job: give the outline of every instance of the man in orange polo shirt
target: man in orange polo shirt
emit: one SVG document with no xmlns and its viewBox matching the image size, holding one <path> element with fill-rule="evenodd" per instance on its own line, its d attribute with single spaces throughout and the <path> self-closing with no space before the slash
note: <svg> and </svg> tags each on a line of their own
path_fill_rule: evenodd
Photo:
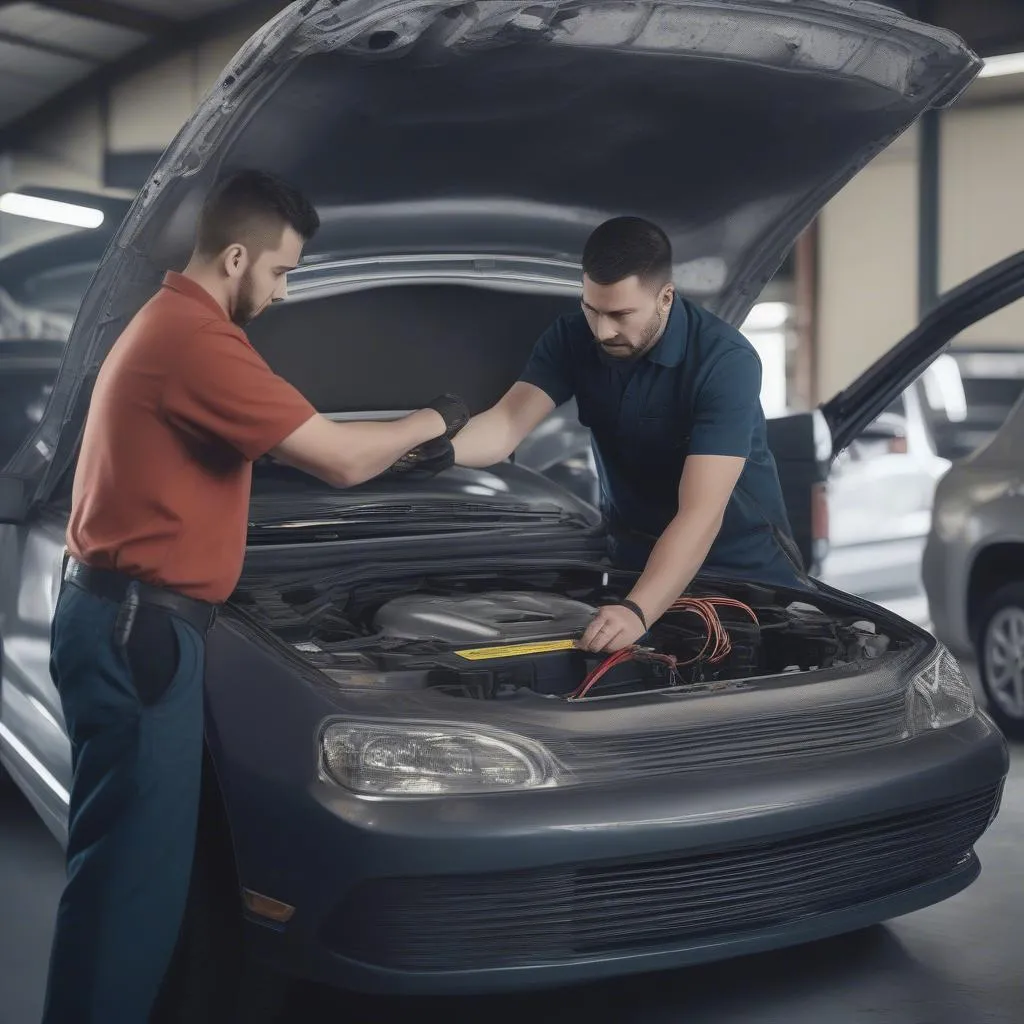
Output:
<svg viewBox="0 0 1024 1024">
<path fill-rule="evenodd" d="M 54 621 L 51 664 L 72 744 L 74 775 L 69 814 L 68 880 L 59 908 L 43 1024 L 145 1024 L 175 947 L 187 895 L 197 824 L 203 739 L 202 690 L 205 634 L 239 579 L 244 555 L 253 461 L 266 453 L 342 488 L 370 479 L 433 439 L 453 436 L 469 417 L 461 400 L 444 395 L 426 408 L 394 422 L 335 423 L 320 415 L 292 386 L 274 374 L 250 344 L 242 326 L 286 294 L 286 278 L 320 224 L 315 210 L 298 192 L 268 174 L 248 171 L 230 177 L 213 191 L 202 209 L 193 256 L 182 274 L 168 273 L 161 289 L 131 321 L 108 355 L 95 384 L 75 477 L 67 543 L 70 557 Z"/>
</svg>

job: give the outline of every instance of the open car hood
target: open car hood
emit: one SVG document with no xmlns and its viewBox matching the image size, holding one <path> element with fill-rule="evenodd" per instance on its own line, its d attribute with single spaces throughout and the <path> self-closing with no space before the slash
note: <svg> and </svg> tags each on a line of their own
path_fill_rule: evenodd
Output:
<svg viewBox="0 0 1024 1024">
<path fill-rule="evenodd" d="M 317 203 L 325 224 L 295 282 L 327 285 L 334 272 L 386 278 L 388 259 L 455 260 L 462 275 L 516 273 L 517 259 L 571 288 L 579 277 L 578 256 L 587 235 L 603 218 L 629 211 L 663 224 L 673 240 L 679 289 L 738 325 L 798 235 L 837 190 L 928 108 L 953 102 L 981 65 L 957 37 L 877 5 L 846 0 L 415 0 L 304 0 L 283 11 L 244 46 L 161 159 L 105 255 L 80 312 L 47 414 L 11 469 L 44 498 L 72 463 L 95 372 L 128 320 L 158 287 L 164 271 L 185 265 L 202 196 L 221 172 L 248 165 L 287 176 Z M 440 334 L 431 339 L 433 362 L 453 361 Z M 286 351 L 273 367 L 290 377 Z M 393 375 L 400 382 L 404 360 L 396 352 Z M 472 380 L 460 383 L 473 406 Z"/>
</svg>

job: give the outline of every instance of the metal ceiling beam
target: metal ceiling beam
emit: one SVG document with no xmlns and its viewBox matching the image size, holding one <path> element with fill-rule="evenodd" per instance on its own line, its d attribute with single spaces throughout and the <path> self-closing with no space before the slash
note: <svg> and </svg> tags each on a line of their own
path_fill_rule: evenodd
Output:
<svg viewBox="0 0 1024 1024">
<path fill-rule="evenodd" d="M 0 130 L 0 154 L 14 149 L 28 136 L 58 124 L 70 109 L 87 99 L 102 98 L 113 85 L 131 75 L 148 69 L 186 48 L 218 34 L 229 32 L 255 19 L 267 20 L 288 5 L 289 0 L 243 0 L 224 10 L 189 21 L 172 21 L 170 28 L 124 57 L 99 68 Z M 77 14 L 77 2 L 68 2 L 69 9 L 75 6 Z"/>
<path fill-rule="evenodd" d="M 180 22 L 165 16 L 142 10 L 108 0 L 35 0 L 45 7 L 65 13 L 88 18 L 111 25 L 141 33 L 150 36 L 154 36 L 180 25 Z"/>
<path fill-rule="evenodd" d="M 31 49 L 41 53 L 72 59 L 93 65 L 101 63 L 95 56 L 72 48 L 41 40 L 31 38 L 18 34 L 0 30 L 0 42 Z"/>
</svg>

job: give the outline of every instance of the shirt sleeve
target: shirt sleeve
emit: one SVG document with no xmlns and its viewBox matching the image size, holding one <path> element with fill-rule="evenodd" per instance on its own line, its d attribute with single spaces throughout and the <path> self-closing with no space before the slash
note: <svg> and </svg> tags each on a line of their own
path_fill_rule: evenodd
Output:
<svg viewBox="0 0 1024 1024">
<path fill-rule="evenodd" d="M 526 366 L 519 379 L 544 391 L 558 407 L 574 396 L 575 384 L 571 347 L 565 320 L 560 318 L 542 334 L 536 343 Z"/>
<path fill-rule="evenodd" d="M 163 411 L 172 425 L 190 434 L 219 440 L 233 447 L 249 460 L 254 461 L 270 451 L 317 412 L 298 390 L 272 371 L 266 362 L 243 337 L 219 326 L 200 331 L 187 341 L 168 376 L 163 396 Z"/>
<path fill-rule="evenodd" d="M 736 349 L 729 352 L 715 364 L 698 392 L 689 450 L 689 454 L 728 456 L 746 458 L 750 455 L 754 433 L 762 413 L 760 397 L 762 374 L 760 359 L 751 349 Z"/>
</svg>

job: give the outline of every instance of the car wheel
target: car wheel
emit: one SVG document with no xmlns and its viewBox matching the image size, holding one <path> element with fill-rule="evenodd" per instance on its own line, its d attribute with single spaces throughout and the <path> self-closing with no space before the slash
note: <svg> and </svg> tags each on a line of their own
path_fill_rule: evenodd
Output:
<svg viewBox="0 0 1024 1024">
<path fill-rule="evenodd" d="M 271 1024 L 284 1003 L 288 987 L 284 978 L 252 964 L 243 953 L 243 921 L 237 880 L 223 822 L 202 816 L 186 911 L 175 954 L 150 1020 L 154 1024 Z"/>
<path fill-rule="evenodd" d="M 980 615 L 976 644 L 979 673 L 988 703 L 988 711 L 1005 735 L 1015 739 L 1024 739 L 1024 584 L 1015 583 L 1000 588 L 986 601 Z"/>
</svg>

